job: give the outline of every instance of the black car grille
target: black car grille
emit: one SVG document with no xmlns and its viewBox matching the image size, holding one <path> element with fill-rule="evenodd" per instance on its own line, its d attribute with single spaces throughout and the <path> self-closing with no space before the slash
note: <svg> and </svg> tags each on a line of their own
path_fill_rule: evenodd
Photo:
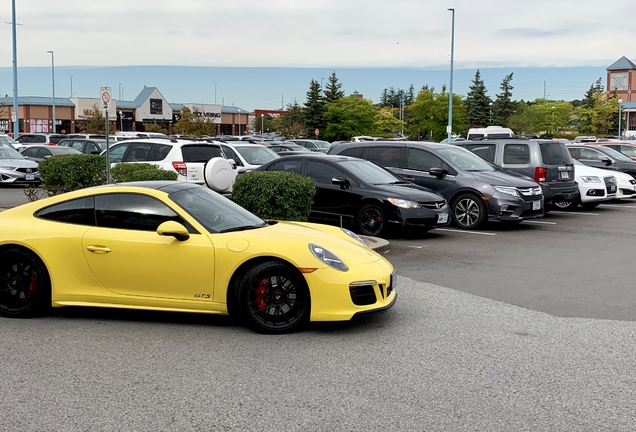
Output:
<svg viewBox="0 0 636 432">
<path fill-rule="evenodd" d="M 419 203 L 421 207 L 431 209 L 441 209 L 446 203 L 445 199 L 441 201 L 429 202 L 423 202 Z"/>
<path fill-rule="evenodd" d="M 355 305 L 360 306 L 375 304 L 377 300 L 373 285 L 360 285 L 358 286 L 350 286 L 350 293 L 352 301 Z"/>
<path fill-rule="evenodd" d="M 608 193 L 616 193 L 617 189 L 617 185 L 616 178 L 614 177 L 605 177 L 604 180 L 607 192 Z"/>
<path fill-rule="evenodd" d="M 21 173 L 30 174 L 34 174 L 38 173 L 38 168 L 17 168 L 16 171 Z"/>
</svg>

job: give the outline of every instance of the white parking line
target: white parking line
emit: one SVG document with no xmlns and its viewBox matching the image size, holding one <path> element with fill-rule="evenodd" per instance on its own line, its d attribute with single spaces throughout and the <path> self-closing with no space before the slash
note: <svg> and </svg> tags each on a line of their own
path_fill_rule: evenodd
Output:
<svg viewBox="0 0 636 432">
<path fill-rule="evenodd" d="M 524 221 L 524 224 L 528 223 L 533 224 L 544 224 L 555 225 L 558 223 L 554 222 L 538 221 Z"/>
<path fill-rule="evenodd" d="M 498 234 L 494 233 L 489 233 L 474 231 L 462 230 L 458 230 L 441 228 L 437 228 L 434 230 L 441 231 L 453 232 L 471 234 L 484 235 L 495 236 Z"/>
<path fill-rule="evenodd" d="M 424 245 L 420 246 L 408 246 L 411 248 L 415 248 L 419 249 L 430 246 L 428 245 Z"/>
<path fill-rule="evenodd" d="M 621 205 L 603 204 L 602 203 L 602 207 L 608 207 L 619 208 L 623 208 L 636 209 L 636 206 Z"/>
<path fill-rule="evenodd" d="M 561 214 L 571 214 L 582 215 L 599 216 L 599 214 L 595 213 L 578 212 L 568 211 L 557 211 L 551 210 L 550 213 Z"/>
</svg>

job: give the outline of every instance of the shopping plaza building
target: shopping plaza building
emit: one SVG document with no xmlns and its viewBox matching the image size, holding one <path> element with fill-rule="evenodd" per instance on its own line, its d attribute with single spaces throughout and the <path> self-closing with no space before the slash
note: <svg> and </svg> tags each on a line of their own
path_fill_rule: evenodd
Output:
<svg viewBox="0 0 636 432">
<path fill-rule="evenodd" d="M 257 110 L 253 113 L 238 107 L 212 104 L 181 104 L 169 103 L 156 87 L 144 87 L 137 97 L 132 101 L 118 100 L 111 102 L 111 109 L 108 114 L 112 129 L 118 131 L 144 131 L 147 124 L 156 124 L 172 133 L 172 125 L 179 120 L 182 108 L 187 107 L 197 116 L 204 116 L 216 125 L 217 135 L 240 135 L 248 133 L 255 117 L 266 115 L 274 117 L 285 114 L 283 110 Z M 55 106 L 52 97 L 18 97 L 18 107 L 19 133 L 71 133 L 80 132 L 81 124 L 103 102 L 98 98 L 55 98 Z M 623 119 L 623 135 L 636 135 L 636 64 L 623 56 L 607 68 L 605 91 L 610 95 L 616 93 Z M 14 101 L 12 97 L 0 98 L 0 132 L 13 133 L 14 119 Z M 53 118 L 57 124 L 53 128 Z"/>
<path fill-rule="evenodd" d="M 144 131 L 147 124 L 155 124 L 173 134 L 172 125 L 180 119 L 182 107 L 188 107 L 195 116 L 208 118 L 215 125 L 217 135 L 241 135 L 249 133 L 255 114 L 238 107 L 212 104 L 181 104 L 169 103 L 156 87 L 145 87 L 133 101 L 120 100 L 110 100 L 108 115 L 111 125 L 111 130 L 120 131 Z M 18 107 L 19 133 L 76 133 L 81 131 L 82 122 L 97 109 L 101 109 L 102 103 L 101 98 L 55 98 L 55 107 L 51 97 L 29 97 L 18 97 Z M 0 98 L 0 133 L 5 132 L 13 134 L 14 120 L 14 101 L 12 97 Z M 258 114 L 277 116 L 285 112 L 278 110 L 258 110 Z M 52 126 L 55 117 L 55 127 Z"/>
</svg>

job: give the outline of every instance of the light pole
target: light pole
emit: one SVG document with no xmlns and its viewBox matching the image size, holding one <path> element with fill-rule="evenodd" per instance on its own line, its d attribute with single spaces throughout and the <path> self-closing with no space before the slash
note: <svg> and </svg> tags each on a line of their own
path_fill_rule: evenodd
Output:
<svg viewBox="0 0 636 432">
<path fill-rule="evenodd" d="M 241 136 L 241 127 L 240 118 L 241 110 L 239 107 L 238 112 L 238 136 Z"/>
<path fill-rule="evenodd" d="M 493 102 L 489 102 L 489 125 L 492 125 L 492 112 Z"/>
<path fill-rule="evenodd" d="M 622 99 L 618 99 L 619 110 L 618 129 L 618 133 L 619 139 L 622 139 L 622 124 L 621 126 L 622 118 L 622 105 L 623 101 Z"/>
<path fill-rule="evenodd" d="M 552 129 L 554 133 L 555 129 L 554 114 L 555 106 L 552 106 Z"/>
<path fill-rule="evenodd" d="M 452 14 L 451 41 L 450 73 L 449 98 L 448 118 L 447 135 L 448 142 L 450 143 L 452 138 L 452 118 L 453 96 L 453 75 L 454 53 L 454 38 L 455 16 L 455 10 L 453 7 L 448 9 Z"/>
<path fill-rule="evenodd" d="M 400 99 L 400 112 L 401 130 L 401 134 L 400 138 L 404 135 L 403 128 L 404 123 L 403 114 L 403 106 L 404 108 L 403 101 L 404 103 L 402 96 Z"/>
<path fill-rule="evenodd" d="M 12 46 L 13 68 L 13 112 L 14 116 L 13 139 L 17 138 L 19 135 L 19 127 L 18 104 L 18 90 L 17 67 L 17 57 L 16 24 L 16 13 L 15 0 L 12 0 Z"/>
<path fill-rule="evenodd" d="M 74 93 L 73 90 L 73 81 L 74 75 L 69 75 L 70 81 L 70 98 L 72 98 Z"/>
<path fill-rule="evenodd" d="M 219 83 L 215 82 L 214 83 L 214 103 L 216 106 L 217 102 L 217 84 Z"/>
<path fill-rule="evenodd" d="M 119 111 L 120 121 L 120 131 L 123 131 L 123 112 L 121 111 Z"/>
<path fill-rule="evenodd" d="M 52 96 L 53 100 L 52 105 L 52 118 L 53 122 L 52 129 L 52 133 L 56 133 L 56 113 L 55 90 L 55 86 L 54 63 L 54 51 L 50 50 L 46 51 L 51 54 L 51 58 L 52 80 Z"/>
<path fill-rule="evenodd" d="M 264 114 L 261 113 L 260 115 L 261 119 L 261 136 L 263 136 L 264 128 Z"/>
</svg>

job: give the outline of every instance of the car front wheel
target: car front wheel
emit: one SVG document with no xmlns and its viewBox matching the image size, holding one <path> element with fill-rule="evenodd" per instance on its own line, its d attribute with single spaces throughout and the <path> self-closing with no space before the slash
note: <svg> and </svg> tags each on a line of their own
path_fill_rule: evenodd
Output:
<svg viewBox="0 0 636 432">
<path fill-rule="evenodd" d="M 452 204 L 452 217 L 455 224 L 459 227 L 465 229 L 474 229 L 485 223 L 487 215 L 486 212 L 486 207 L 482 200 L 473 194 L 464 194 L 457 197 Z"/>
<path fill-rule="evenodd" d="M 356 220 L 357 228 L 361 234 L 369 236 L 380 236 L 384 234 L 388 225 L 386 213 L 380 206 L 373 204 L 369 204 L 362 207 L 358 213 Z"/>
<path fill-rule="evenodd" d="M 310 308 L 310 295 L 308 287 L 301 273 L 290 265 L 276 261 L 268 261 L 259 264 L 250 269 L 243 278 L 239 287 L 239 308 L 242 317 L 251 328 L 261 333 L 277 334 L 290 332 L 305 324 L 309 320 Z"/>
</svg>

